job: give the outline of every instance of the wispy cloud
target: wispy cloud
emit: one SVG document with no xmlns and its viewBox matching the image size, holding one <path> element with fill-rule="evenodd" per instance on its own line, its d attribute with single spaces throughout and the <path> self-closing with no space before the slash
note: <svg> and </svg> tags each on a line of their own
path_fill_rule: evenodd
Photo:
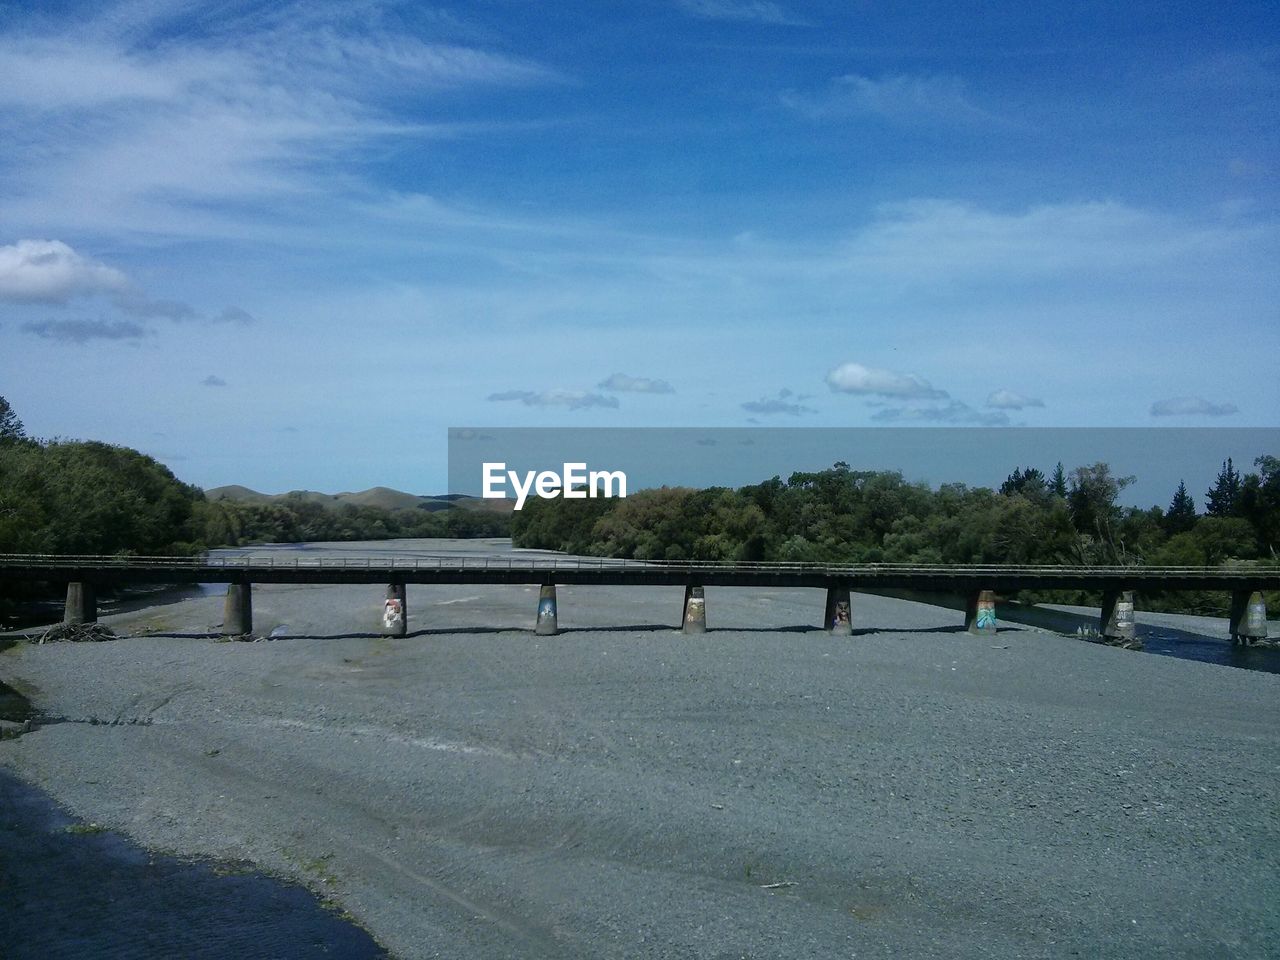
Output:
<svg viewBox="0 0 1280 960">
<path fill-rule="evenodd" d="M 0 105 L 33 112 L 96 108 L 120 102 L 161 103 L 178 99 L 185 88 L 229 70 L 232 64 L 209 56 L 141 55 L 128 53 L 122 45 L 113 45 L 102 39 L 13 36 L 0 41 L 0 71 L 10 81 L 0 87 Z"/>
<path fill-rule="evenodd" d="M 959 278 L 976 283 L 994 279 L 1004 282 L 1068 276 L 1087 270 L 1093 276 L 1132 275 L 1134 270 L 1157 268 L 1163 271 L 1171 262 L 1246 252 L 1245 247 L 1257 238 L 1258 228 L 1173 221 L 1158 214 L 1116 202 L 1104 201 L 1040 205 L 1013 211 L 998 211 L 955 200 L 919 199 L 881 206 L 876 219 L 849 239 L 844 251 L 850 268 L 900 280 L 919 279 L 933 284 Z"/>
<path fill-rule="evenodd" d="M 226 387 L 227 383 L 224 379 L 214 374 L 210 374 L 200 381 L 200 385 L 207 387 Z"/>
<path fill-rule="evenodd" d="M 1216 403 L 1197 396 L 1183 396 L 1160 400 L 1153 403 L 1150 409 L 1150 415 L 1154 417 L 1191 416 L 1223 417 L 1236 414 L 1240 411 L 1234 403 Z"/>
<path fill-rule="evenodd" d="M 486 398 L 490 401 L 499 402 L 517 401 L 527 406 L 546 407 L 563 407 L 572 410 L 596 407 L 607 408 L 619 408 L 619 400 L 615 397 L 591 392 L 557 389 L 545 391 L 511 390 L 491 394 Z"/>
<path fill-rule="evenodd" d="M 859 363 L 849 362 L 833 369 L 827 374 L 826 382 L 833 392 L 903 399 L 947 399 L 947 392 L 933 387 L 930 382 L 917 375 L 867 367 Z"/>
<path fill-rule="evenodd" d="M 598 384 L 599 389 L 617 392 L 629 392 L 659 394 L 669 394 L 675 392 L 671 384 L 666 380 L 643 377 L 636 377 L 621 373 L 615 373 Z"/>
<path fill-rule="evenodd" d="M 494 440 L 493 435 L 488 434 L 469 428 L 456 428 L 449 430 L 448 436 L 450 441 L 456 440 L 468 442 L 483 441 L 490 441 Z"/>
<path fill-rule="evenodd" d="M 363 20 L 357 6 L 317 5 L 308 12 L 295 4 L 230 34 L 172 38 L 166 43 L 143 43 L 151 25 L 113 37 L 91 27 L 54 36 L 19 35 L 0 38 L 0 69 L 10 82 L 0 87 L 0 104 L 29 111 L 52 112 L 137 104 L 184 109 L 196 101 L 247 110 L 264 109 L 279 120 L 278 108 L 287 104 L 307 108 L 298 118 L 348 126 L 370 112 L 369 105 L 395 83 L 402 91 L 479 85 L 524 86 L 560 80 L 555 70 L 517 57 L 385 31 L 375 20 Z"/>
<path fill-rule="evenodd" d="M 808 91 L 790 90 L 780 94 L 780 100 L 785 106 L 812 120 L 828 120 L 855 117 L 874 117 L 896 123 L 922 123 L 953 125 L 990 124 L 1000 119 L 973 102 L 962 79 L 950 76 L 921 76 L 895 75 L 876 78 L 854 74 L 835 77 L 823 88 Z"/>
<path fill-rule="evenodd" d="M 1045 405 L 1042 399 L 1030 397 L 1007 389 L 1001 389 L 993 392 L 988 396 L 985 404 L 987 408 L 1005 410 L 1021 410 L 1027 408 L 1043 408 Z"/>
<path fill-rule="evenodd" d="M 929 422 L 994 426 L 1006 426 L 1010 422 L 1006 412 L 982 412 L 961 401 L 953 400 L 944 405 L 918 406 L 884 407 L 876 411 L 871 417 L 873 421 L 891 423 Z"/>
<path fill-rule="evenodd" d="M 801 26 L 809 25 L 807 21 L 771 0 L 676 0 L 678 6 L 690 14 L 703 19 L 754 22 L 778 25 Z"/>
<path fill-rule="evenodd" d="M 256 322 L 256 318 L 246 310 L 240 307 L 234 306 L 228 306 L 210 319 L 216 323 L 222 323 L 251 324 Z"/>
<path fill-rule="evenodd" d="M 166 23 L 163 5 L 120 30 L 105 12 L 100 19 L 45 35 L 12 32 L 0 38 L 0 168 L 7 180 L 5 210 L 39 221 L 83 219 L 90 211 L 105 224 L 154 224 L 163 212 L 220 202 L 300 198 L 309 194 L 359 192 L 360 182 L 334 173 L 332 162 L 365 145 L 390 138 L 431 138 L 436 128 L 392 107 L 408 98 L 439 96 L 448 91 L 475 87 L 508 88 L 560 82 L 560 75 L 546 66 L 499 52 L 423 39 L 390 28 L 365 5 L 289 5 L 234 18 L 234 28 L 195 32 Z M 231 215 L 205 207 L 199 210 L 201 221 Z"/>
<path fill-rule="evenodd" d="M 125 292 L 117 295 L 113 298 L 114 305 L 124 312 L 136 317 L 148 319 L 156 318 L 169 320 L 175 322 L 181 322 L 200 318 L 200 314 L 189 304 L 183 301 L 170 299 L 153 299 L 134 287 Z"/>
<path fill-rule="evenodd" d="M 747 412 L 759 415 L 783 415 L 795 417 L 807 414 L 816 414 L 817 410 L 800 402 L 809 398 L 805 395 L 800 395 L 787 388 L 783 388 L 776 395 L 742 403 L 741 408 Z"/>
<path fill-rule="evenodd" d="M 153 334 L 152 330 L 134 321 L 124 320 L 113 321 L 68 319 L 26 322 L 22 325 L 21 330 L 43 339 L 67 343 L 83 344 L 92 340 L 119 341 L 137 341 Z"/>
</svg>

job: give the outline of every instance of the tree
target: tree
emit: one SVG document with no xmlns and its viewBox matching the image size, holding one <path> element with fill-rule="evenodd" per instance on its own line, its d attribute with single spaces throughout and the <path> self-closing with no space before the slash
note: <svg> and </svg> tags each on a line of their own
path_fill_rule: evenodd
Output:
<svg viewBox="0 0 1280 960">
<path fill-rule="evenodd" d="M 1017 494 L 1023 494 L 1033 498 L 1043 493 L 1046 488 L 1046 479 L 1044 475 L 1038 468 L 1028 466 L 1025 470 L 1015 469 L 1002 484 L 999 491 L 1002 495 L 1009 496 Z"/>
<path fill-rule="evenodd" d="M 1247 475 L 1242 482 L 1238 507 L 1241 516 L 1248 520 L 1255 533 L 1260 550 L 1266 555 L 1275 556 L 1280 546 L 1280 459 L 1268 454 L 1257 458 L 1254 462 L 1261 473 Z"/>
<path fill-rule="evenodd" d="M 1068 489 L 1066 477 L 1063 465 L 1060 460 L 1056 466 L 1049 483 L 1049 490 L 1053 495 L 1064 499 L 1067 497 Z"/>
<path fill-rule="evenodd" d="M 1170 536 L 1189 531 L 1195 527 L 1197 516 L 1194 501 L 1187 491 L 1184 482 L 1180 481 L 1169 508 L 1164 517 L 1164 526 L 1166 531 Z"/>
<path fill-rule="evenodd" d="M 1093 537 L 1111 553 L 1116 554 L 1118 545 L 1116 534 L 1120 513 L 1117 501 L 1120 492 L 1135 481 L 1134 477 L 1114 477 L 1108 464 L 1100 462 L 1087 467 L 1077 467 L 1072 474 L 1067 500 L 1073 524 L 1080 533 Z"/>
<path fill-rule="evenodd" d="M 1212 487 L 1206 494 L 1206 512 L 1209 516 L 1220 517 L 1237 516 L 1238 512 L 1241 483 L 1241 474 L 1234 468 L 1232 459 L 1228 458 L 1224 463 Z"/>
<path fill-rule="evenodd" d="M 0 395 L 0 444 L 7 444 L 19 442 L 26 439 L 26 435 L 24 425 L 13 410 L 10 404 L 4 397 Z"/>
<path fill-rule="evenodd" d="M 1244 519 L 1233 517 L 1206 517 L 1199 522 L 1192 534 L 1201 551 L 1203 565 L 1216 565 L 1231 559 L 1252 559 L 1256 554 L 1255 539 L 1252 528 Z"/>
</svg>

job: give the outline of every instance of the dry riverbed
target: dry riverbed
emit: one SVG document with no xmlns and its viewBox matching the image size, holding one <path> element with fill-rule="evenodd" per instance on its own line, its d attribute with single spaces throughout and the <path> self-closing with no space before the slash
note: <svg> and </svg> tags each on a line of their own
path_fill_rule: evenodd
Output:
<svg viewBox="0 0 1280 960">
<path fill-rule="evenodd" d="M 199 597 L 109 618 L 117 632 L 163 631 L 102 644 L 16 645 L 0 653 L 0 679 L 27 695 L 48 723 L 0 745 L 0 765 L 47 791 L 73 814 L 162 850 L 254 863 L 330 895 L 398 957 L 856 957 L 1271 956 L 1280 933 L 1280 796 L 1280 676 L 1101 647 L 1010 624 L 993 638 L 961 633 L 959 613 L 900 600 L 855 595 L 855 637 L 830 637 L 817 629 L 821 591 L 707 589 L 709 634 L 689 638 L 678 632 L 680 588 L 559 588 L 561 636 L 532 636 L 536 587 L 409 587 L 410 637 L 375 637 L 379 587 L 275 585 L 254 589 L 256 628 L 285 636 L 263 643 L 218 642 L 206 636 L 221 620 L 221 597 Z M 416 550 L 502 551 L 502 544 L 419 544 Z"/>
</svg>

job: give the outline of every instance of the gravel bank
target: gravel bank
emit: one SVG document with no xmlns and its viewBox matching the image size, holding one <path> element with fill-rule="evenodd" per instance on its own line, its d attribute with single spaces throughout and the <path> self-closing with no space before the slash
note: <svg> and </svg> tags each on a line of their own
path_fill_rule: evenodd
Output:
<svg viewBox="0 0 1280 960">
<path fill-rule="evenodd" d="M 78 816 L 124 832 L 155 848 L 254 862 L 333 895 L 398 957 L 852 957 L 1273 956 L 1280 920 L 1274 885 L 1280 869 L 1280 677 L 1106 648 L 1014 626 L 983 639 L 960 632 L 956 612 L 888 598 L 854 596 L 857 636 L 837 639 L 816 630 L 822 592 L 707 589 L 710 634 L 687 638 L 677 632 L 680 588 L 560 588 L 560 637 L 531 635 L 536 587 L 409 588 L 410 638 L 370 637 L 382 593 L 377 587 L 255 587 L 258 629 L 287 624 L 288 638 L 247 645 L 190 636 L 144 636 L 102 644 L 18 645 L 0 654 L 0 676 L 56 721 L 0 746 L 0 764 L 47 790 Z M 206 597 L 113 618 L 111 626 L 199 634 L 220 620 L 220 598 Z"/>
</svg>

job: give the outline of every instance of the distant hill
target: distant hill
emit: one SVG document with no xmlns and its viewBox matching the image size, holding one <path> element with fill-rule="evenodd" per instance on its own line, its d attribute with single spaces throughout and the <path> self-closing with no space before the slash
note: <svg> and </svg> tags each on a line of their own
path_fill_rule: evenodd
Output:
<svg viewBox="0 0 1280 960">
<path fill-rule="evenodd" d="M 455 494 L 433 495 L 416 495 L 381 486 L 362 491 L 331 494 L 313 491 L 301 490 L 280 494 L 266 494 L 235 484 L 206 489 L 206 497 L 212 501 L 223 499 L 237 502 L 265 504 L 282 500 L 286 497 L 298 497 L 334 509 L 347 505 L 394 510 L 417 509 L 432 511 L 448 509 L 452 506 L 503 511 L 510 509 L 511 501 L 487 500 Z"/>
<path fill-rule="evenodd" d="M 212 500 L 222 499 L 247 502 L 258 501 L 266 501 L 270 499 L 269 495 L 262 494 L 241 485 L 226 485 L 205 491 L 207 499 Z"/>
</svg>

